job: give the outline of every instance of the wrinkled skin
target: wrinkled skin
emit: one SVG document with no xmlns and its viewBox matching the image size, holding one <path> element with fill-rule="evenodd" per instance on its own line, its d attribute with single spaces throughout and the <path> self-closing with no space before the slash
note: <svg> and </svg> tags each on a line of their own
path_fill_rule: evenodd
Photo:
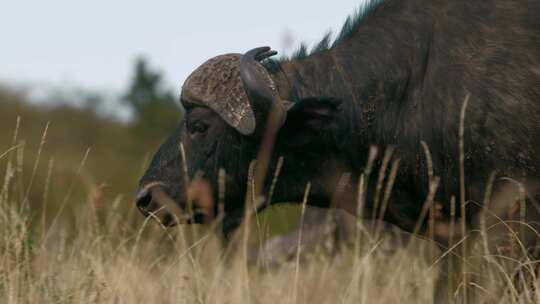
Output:
<svg viewBox="0 0 540 304">
<path fill-rule="evenodd" d="M 309 204 L 324 207 L 337 206 L 353 212 L 356 208 L 356 185 L 365 165 L 370 145 L 379 146 L 380 156 L 387 146 L 395 147 L 393 159 L 400 158 L 400 165 L 384 219 L 406 230 L 413 229 L 428 193 L 427 163 L 421 143 L 425 142 L 432 152 L 434 174 L 441 178 L 434 199 L 440 206 L 441 222 L 450 218 L 450 196 L 459 197 L 458 133 L 462 103 L 470 95 L 465 122 L 465 160 L 466 200 L 473 202 L 467 205 L 467 222 L 472 224 L 480 209 L 489 176 L 496 170 L 494 193 L 511 183 L 501 177 L 510 177 L 527 185 L 528 221 L 539 219 L 535 197 L 538 201 L 537 181 L 540 176 L 540 20 L 536 14 L 540 9 L 540 3 L 534 0 L 444 1 L 407 1 L 387 0 L 367 16 L 349 37 L 327 51 L 318 52 L 303 59 L 294 59 L 267 66 L 277 86 L 280 99 L 293 102 L 278 133 L 263 191 L 267 194 L 278 158 L 283 155 L 284 162 L 272 202 L 301 202 L 307 182 L 313 183 Z M 156 182 L 183 212 L 187 210 L 188 188 L 183 173 L 187 165 L 188 181 L 200 177 L 208 183 L 214 203 L 212 212 L 217 215 L 219 196 L 218 174 L 220 167 L 226 171 L 225 202 L 225 230 L 233 230 L 243 213 L 249 164 L 256 156 L 262 137 L 267 109 L 254 107 L 258 131 L 244 136 L 209 108 L 194 104 L 182 97 L 186 113 L 178 129 L 160 149 L 142 180 L 138 204 L 145 214 L 158 210 L 159 203 L 148 196 Z M 339 178 L 346 172 L 351 173 L 341 197 L 333 199 Z M 374 186 L 370 184 L 365 215 L 371 215 Z M 203 212 L 185 222 L 204 222 L 210 216 Z M 162 220 L 166 225 L 178 222 L 164 213 Z M 186 163 L 181 159 L 180 142 L 185 149 Z M 379 157 L 372 172 L 378 172 L 382 161 Z M 513 202 L 506 202 L 502 209 L 509 209 Z"/>
<path fill-rule="evenodd" d="M 140 183 L 143 190 L 157 182 L 174 201 L 178 202 L 182 210 L 186 211 L 188 198 L 184 174 L 185 170 L 180 145 L 184 147 L 188 173 L 187 180 L 203 179 L 209 183 L 211 189 L 219 189 L 219 169 L 223 169 L 226 174 L 225 183 L 225 214 L 228 215 L 225 220 L 225 230 L 235 229 L 243 212 L 250 162 L 257 157 L 259 138 L 244 137 L 228 125 L 210 109 L 184 103 L 186 113 L 178 128 L 162 146 L 156 154 Z M 273 201 L 301 201 L 307 182 L 312 182 L 311 203 L 324 206 L 329 200 L 338 178 L 344 167 L 335 151 L 321 140 L 316 145 L 314 140 L 309 145 L 288 143 L 290 135 L 286 134 L 299 126 L 295 125 L 284 126 L 279 136 L 284 141 L 278 140 L 274 154 L 282 156 L 286 159 L 281 172 L 288 172 L 279 176 Z M 166 226 L 175 224 L 174 216 L 165 215 L 161 219 Z M 205 221 L 204 214 L 196 214 L 190 222 L 201 223 Z M 277 159 L 273 159 L 270 170 L 270 175 L 274 172 Z M 322 160 L 319 151 L 326 151 L 325 155 L 334 157 Z M 218 191 L 212 191 L 213 202 L 218 202 Z M 219 212 L 218 205 L 214 203 L 214 215 Z M 157 210 L 159 202 L 155 201 L 156 206 L 149 206 Z M 270 178 L 265 188 L 270 186 Z"/>
<path fill-rule="evenodd" d="M 212 111 L 206 108 L 196 107 L 192 108 L 186 107 L 186 113 L 179 126 L 159 150 L 151 162 L 149 170 L 141 180 L 140 184 L 143 190 L 147 185 L 160 181 L 167 194 L 185 211 L 187 207 L 188 194 L 186 180 L 190 181 L 197 175 L 210 183 L 211 189 L 218 189 L 218 171 L 221 167 L 227 172 L 238 173 L 239 177 L 228 174 L 226 179 L 227 199 L 230 204 L 226 204 L 226 212 L 241 211 L 241 206 L 234 206 L 233 202 L 243 202 L 243 185 L 236 184 L 235 180 L 246 180 L 249 163 L 253 157 L 253 153 L 246 153 L 241 147 L 245 146 L 245 139 L 231 128 Z M 195 130 L 194 123 L 203 124 L 208 128 L 204 134 Z M 200 214 L 191 219 L 197 223 L 203 222 L 204 214 Z M 173 225 L 175 221 L 173 218 L 167 218 L 165 225 Z M 232 154 L 238 162 L 226 161 Z M 181 151 L 181 144 L 184 149 L 186 166 Z M 216 214 L 218 205 L 214 205 L 214 211 Z"/>
</svg>

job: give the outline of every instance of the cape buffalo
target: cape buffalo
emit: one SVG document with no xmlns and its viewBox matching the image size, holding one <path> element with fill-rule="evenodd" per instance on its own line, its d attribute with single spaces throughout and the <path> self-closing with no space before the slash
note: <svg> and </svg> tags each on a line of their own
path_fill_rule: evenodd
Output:
<svg viewBox="0 0 540 304">
<path fill-rule="evenodd" d="M 429 193 L 430 179 L 440 178 L 432 199 L 440 206 L 439 217 L 450 218 L 452 196 L 468 201 L 466 221 L 472 223 L 482 204 L 489 177 L 496 171 L 492 191 L 497 192 L 512 179 L 531 186 L 540 175 L 540 8 L 538 0 L 409 0 L 373 1 L 348 21 L 333 43 L 328 36 L 309 52 L 303 46 L 292 58 L 270 59 L 276 53 L 266 47 L 253 49 L 244 54 L 226 54 L 210 59 L 195 70 L 182 85 L 181 102 L 186 111 L 177 129 L 158 151 L 140 182 L 137 206 L 146 215 L 153 213 L 165 224 L 205 222 L 220 211 L 218 202 L 222 201 L 226 231 L 233 229 L 243 214 L 252 159 L 260 158 L 261 147 L 272 148 L 258 193 L 268 194 L 274 188 L 271 202 L 302 202 L 307 184 L 311 185 L 308 204 L 323 207 L 339 207 L 355 212 L 358 184 L 372 145 L 383 151 L 390 147 L 394 152 L 387 163 L 380 157 L 374 163 L 372 172 L 390 171 L 392 160 L 400 160 L 395 172 L 395 180 L 383 219 L 409 231 L 414 229 Z M 210 191 L 205 199 L 188 199 L 188 183 L 194 180 Z M 376 186 L 368 185 L 364 216 L 375 214 Z M 539 191 L 527 185 L 529 211 L 534 212 Z M 460 122 L 464 120 L 463 150 L 463 166 L 460 166 Z M 432 168 L 426 160 L 425 146 L 431 150 Z M 275 137 L 268 136 L 267 126 L 275 126 Z M 341 197 L 335 198 L 337 188 L 343 189 Z M 272 177 L 277 170 L 280 174 L 275 184 Z"/>
</svg>

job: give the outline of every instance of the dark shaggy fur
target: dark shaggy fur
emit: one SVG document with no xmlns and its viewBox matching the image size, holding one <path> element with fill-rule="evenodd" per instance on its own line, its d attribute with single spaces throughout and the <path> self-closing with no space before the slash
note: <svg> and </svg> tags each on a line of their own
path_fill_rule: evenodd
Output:
<svg viewBox="0 0 540 304">
<path fill-rule="evenodd" d="M 407 230 L 412 230 L 428 191 L 427 167 L 421 141 L 425 142 L 431 150 L 435 175 L 441 178 L 435 199 L 443 206 L 443 215 L 450 214 L 450 197 L 459 195 L 458 131 L 460 110 L 466 96 L 470 95 L 465 122 L 465 172 L 471 220 L 478 211 L 474 206 L 481 202 L 489 175 L 497 169 L 497 177 L 510 177 L 524 183 L 540 179 L 540 17 L 540 2 L 536 0 L 505 1 L 499 0 L 472 1 L 468 0 L 388 0 L 373 2 L 350 19 L 334 43 L 328 35 L 309 54 L 305 45 L 291 58 L 265 63 L 278 86 L 282 99 L 295 102 L 278 136 L 270 172 L 274 170 L 278 156 L 283 156 L 285 161 L 273 201 L 300 201 L 307 183 L 313 184 L 310 204 L 329 207 L 332 201 L 347 210 L 355 210 L 356 182 L 366 163 L 368 148 L 374 144 L 382 149 L 395 147 L 394 158 L 400 158 L 400 166 L 385 219 Z M 209 123 L 220 127 L 199 141 L 185 141 L 190 177 L 200 170 L 216 188 L 216 172 L 221 166 L 227 170 L 227 195 L 225 204 L 229 217 L 236 217 L 243 208 L 247 170 L 250 160 L 255 157 L 260 137 L 242 136 L 214 116 Z M 170 195 L 182 204 L 185 199 L 179 178 L 152 172 L 181 172 L 177 141 L 172 140 L 157 155 L 142 183 L 157 179 L 167 181 Z M 344 172 L 350 173 L 344 197 L 333 200 L 338 181 Z M 172 138 L 188 138 L 183 126 Z M 197 117 L 188 110 L 185 121 Z M 497 179 L 496 188 L 506 182 Z M 374 194 L 371 190 L 368 194 L 368 203 Z M 531 186 L 531 196 L 538 195 Z"/>
<path fill-rule="evenodd" d="M 333 32 L 328 32 L 309 52 L 307 44 L 302 43 L 290 58 L 285 57 L 281 59 L 281 61 L 302 59 L 320 52 L 325 51 L 352 37 L 362 23 L 363 19 L 379 6 L 384 0 L 371 0 L 365 2 L 350 16 L 346 19 L 340 31 L 334 40 L 332 41 Z"/>
</svg>

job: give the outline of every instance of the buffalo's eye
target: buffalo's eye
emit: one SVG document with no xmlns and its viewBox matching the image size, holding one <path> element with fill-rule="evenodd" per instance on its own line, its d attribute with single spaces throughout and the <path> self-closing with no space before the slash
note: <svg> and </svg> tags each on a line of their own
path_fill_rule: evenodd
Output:
<svg viewBox="0 0 540 304">
<path fill-rule="evenodd" d="M 188 124 L 188 130 L 191 136 L 192 135 L 202 134 L 205 133 L 208 129 L 208 124 L 205 123 L 201 121 L 195 121 L 195 122 Z"/>
</svg>

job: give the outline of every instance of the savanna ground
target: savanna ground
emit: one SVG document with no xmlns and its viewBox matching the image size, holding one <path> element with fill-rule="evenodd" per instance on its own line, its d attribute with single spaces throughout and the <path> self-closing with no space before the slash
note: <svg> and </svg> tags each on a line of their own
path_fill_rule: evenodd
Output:
<svg viewBox="0 0 540 304">
<path fill-rule="evenodd" d="M 512 240 L 513 226 L 505 226 L 511 243 L 517 243 L 516 250 L 494 250 L 485 244 L 491 226 L 485 226 L 479 231 L 469 231 L 464 238 L 457 233 L 452 247 L 435 249 L 427 241 L 414 239 L 406 246 L 392 246 L 395 239 L 384 236 L 377 238 L 360 232 L 338 249 L 322 244 L 319 249 L 292 246 L 293 255 L 279 263 L 278 267 L 262 262 L 248 265 L 249 247 L 257 246 L 272 235 L 283 233 L 302 220 L 302 209 L 289 207 L 275 208 L 258 217 L 252 217 L 231 246 L 225 249 L 215 227 L 185 227 L 165 229 L 152 221 L 144 220 L 134 208 L 132 197 L 137 181 L 159 140 L 150 137 L 143 144 L 128 126 L 68 107 L 43 108 L 27 105 L 18 94 L 2 93 L 0 97 L 0 214 L 0 303 L 438 303 L 446 296 L 459 303 L 535 303 L 539 297 L 539 282 L 535 274 L 535 261 L 522 257 L 518 240 Z"/>
</svg>

